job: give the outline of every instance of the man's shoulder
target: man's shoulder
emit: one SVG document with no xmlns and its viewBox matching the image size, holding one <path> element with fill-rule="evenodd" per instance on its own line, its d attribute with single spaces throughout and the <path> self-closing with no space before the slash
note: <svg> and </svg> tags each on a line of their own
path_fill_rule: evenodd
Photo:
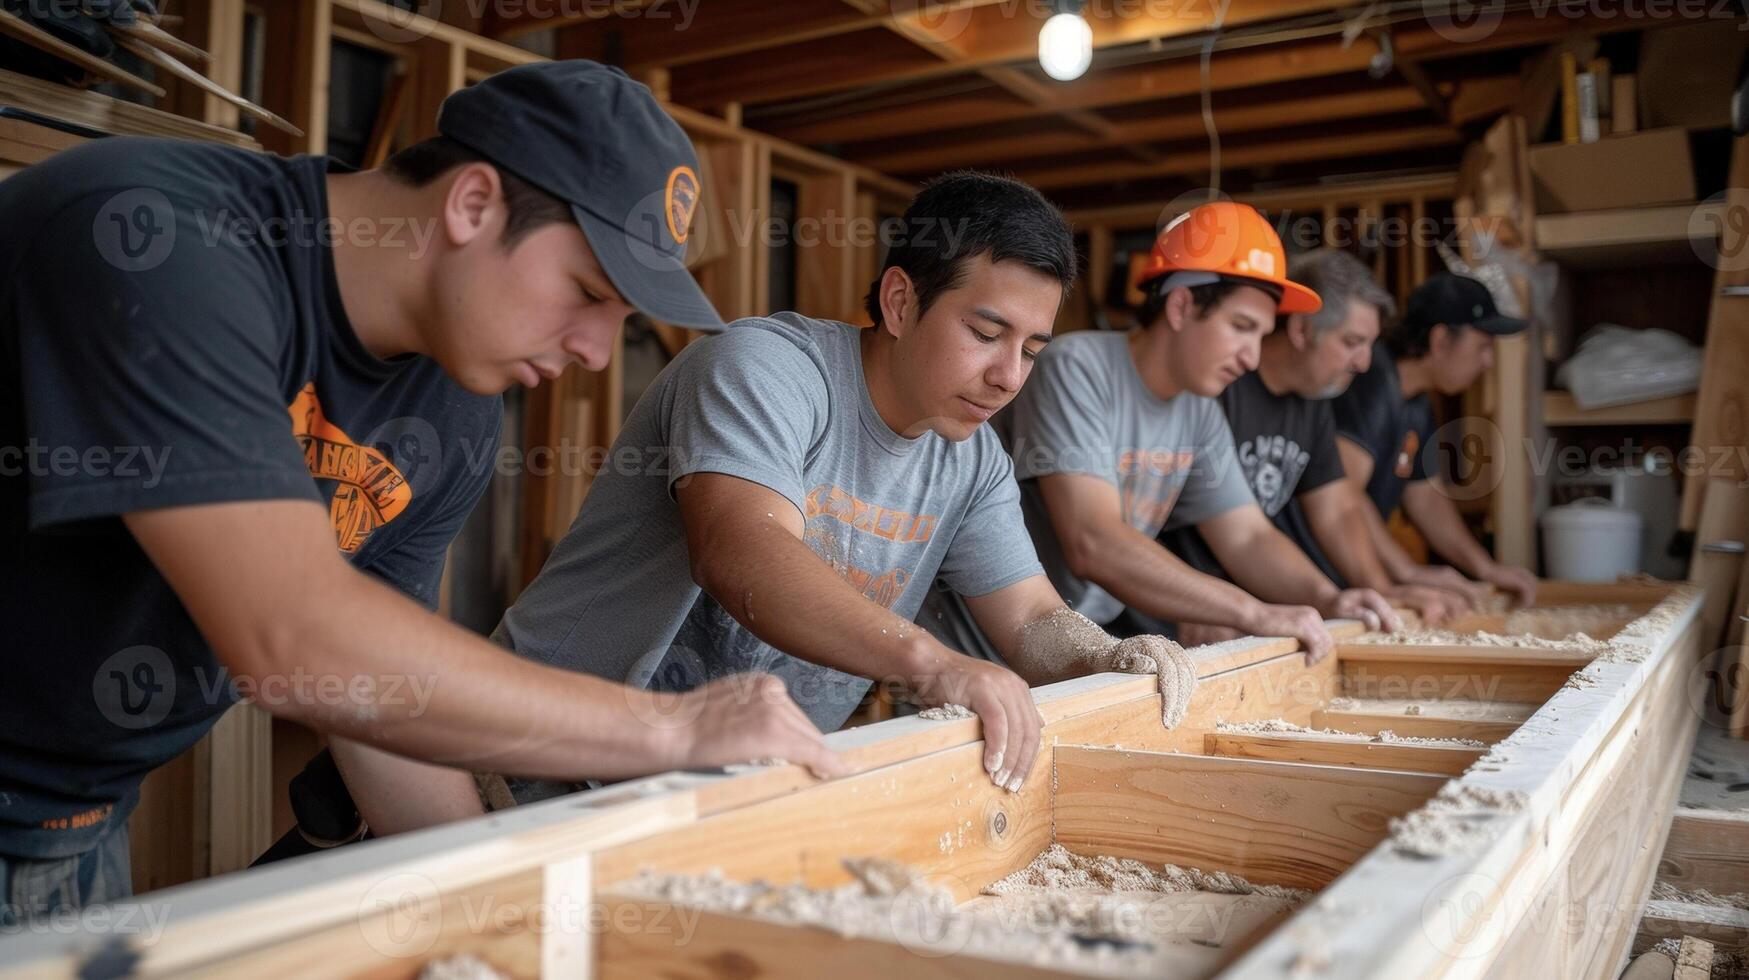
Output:
<svg viewBox="0 0 1749 980">
<path fill-rule="evenodd" d="M 763 316 L 748 317 L 734 320 L 719 334 L 706 338 L 695 346 L 710 352 L 715 356 L 756 359 L 793 348 L 823 366 L 839 359 L 858 348 L 855 342 L 857 328 L 840 322 L 813 318 L 790 312 L 782 312 Z"/>
<path fill-rule="evenodd" d="M 1070 364 L 1103 367 L 1113 362 L 1115 350 L 1126 350 L 1126 335 L 1120 332 L 1093 330 L 1079 330 L 1054 338 L 1039 355 L 1040 370 L 1046 370 Z"/>
</svg>

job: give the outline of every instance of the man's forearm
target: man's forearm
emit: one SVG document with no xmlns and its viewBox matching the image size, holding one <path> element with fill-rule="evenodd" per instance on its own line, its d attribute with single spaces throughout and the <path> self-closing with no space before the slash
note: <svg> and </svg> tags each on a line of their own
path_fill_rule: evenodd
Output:
<svg viewBox="0 0 1749 980">
<path fill-rule="evenodd" d="M 1368 499 L 1358 508 L 1372 543 L 1387 573 L 1394 582 L 1403 583 L 1411 582 L 1416 574 L 1417 564 L 1391 535 L 1376 507 Z"/>
<path fill-rule="evenodd" d="M 1421 532 L 1433 550 L 1463 572 L 1475 578 L 1482 578 L 1494 562 L 1469 531 L 1453 502 L 1429 480 L 1419 485 L 1412 485 L 1404 495 L 1404 507 L 1411 521 Z"/>
<path fill-rule="evenodd" d="M 1289 538 L 1270 525 L 1266 529 L 1236 541 L 1219 540 L 1210 542 L 1223 567 L 1231 573 L 1235 582 L 1251 595 L 1267 602 L 1308 605 L 1322 609 L 1336 597 L 1339 591 Z"/>
<path fill-rule="evenodd" d="M 1086 551 L 1084 577 L 1130 607 L 1152 617 L 1172 622 L 1199 622 L 1247 630 L 1262 603 L 1239 587 L 1193 569 L 1155 540 L 1125 524 L 1113 523 L 1099 532 Z"/>
<path fill-rule="evenodd" d="M 1358 502 L 1350 502 L 1345 505 L 1307 513 L 1314 537 L 1336 570 L 1351 586 L 1385 590 L 1394 584 L 1393 578 L 1382 560 L 1366 522 L 1364 510 L 1368 505 Z"/>
<path fill-rule="evenodd" d="M 946 652 L 926 631 L 861 594 L 796 536 L 774 526 L 769 532 L 755 525 L 743 531 L 719 531 L 712 536 L 707 555 L 694 558 L 699 584 L 753 634 L 771 646 L 813 663 L 874 680 L 897 679 L 912 687 L 933 673 L 931 660 Z"/>
<path fill-rule="evenodd" d="M 262 705 L 329 732 L 444 765 L 558 779 L 615 778 L 663 770 L 683 763 L 682 733 L 660 696 L 521 658 L 425 610 L 368 576 L 352 573 L 322 594 L 301 596 L 298 606 L 314 611 L 298 621 L 299 648 L 323 653 L 252 678 Z"/>
</svg>

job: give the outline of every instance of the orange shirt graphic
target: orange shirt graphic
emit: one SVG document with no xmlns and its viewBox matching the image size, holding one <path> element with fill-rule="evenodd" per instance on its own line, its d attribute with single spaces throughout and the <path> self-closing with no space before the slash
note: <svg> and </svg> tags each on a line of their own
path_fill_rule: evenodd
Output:
<svg viewBox="0 0 1749 980">
<path fill-rule="evenodd" d="M 1131 450 L 1120 453 L 1118 463 L 1121 505 L 1126 523 L 1135 528 L 1159 528 L 1164 524 L 1183 486 L 1184 478 L 1176 475 L 1194 464 L 1195 454 L 1189 451 L 1143 450 Z"/>
<path fill-rule="evenodd" d="M 395 519 L 411 502 L 413 490 L 397 467 L 384 455 L 372 447 L 360 445 L 325 417 L 313 383 L 307 383 L 288 407 L 293 433 L 302 448 L 306 465 L 313 478 L 332 480 L 338 484 L 330 501 L 330 517 L 341 552 L 355 554 L 377 528 Z"/>
<path fill-rule="evenodd" d="M 897 544 L 926 543 L 931 537 L 938 520 L 937 515 L 911 514 L 861 500 L 843 488 L 822 483 L 809 491 L 804 500 L 804 541 L 864 596 L 890 610 L 898 601 L 911 577 L 910 569 L 897 567 L 881 572 L 865 570 L 852 563 L 834 526 L 847 526 L 853 531 L 871 535 Z"/>
</svg>

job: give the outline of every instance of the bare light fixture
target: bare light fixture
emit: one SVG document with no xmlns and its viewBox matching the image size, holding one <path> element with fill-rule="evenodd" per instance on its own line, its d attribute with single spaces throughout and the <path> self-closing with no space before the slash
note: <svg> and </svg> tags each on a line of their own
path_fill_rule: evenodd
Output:
<svg viewBox="0 0 1749 980">
<path fill-rule="evenodd" d="M 1058 12 L 1046 20 L 1040 31 L 1038 55 L 1041 69 L 1054 80 L 1065 81 L 1076 79 L 1086 72 L 1092 60 L 1092 33 L 1089 25 L 1080 12 L 1080 3 L 1071 1 L 1057 5 Z"/>
</svg>

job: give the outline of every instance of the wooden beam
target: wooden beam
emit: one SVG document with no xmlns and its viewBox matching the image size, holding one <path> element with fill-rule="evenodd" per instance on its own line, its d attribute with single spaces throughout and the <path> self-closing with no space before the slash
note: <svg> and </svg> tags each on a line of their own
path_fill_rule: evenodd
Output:
<svg viewBox="0 0 1749 980">
<path fill-rule="evenodd" d="M 1473 739 L 1491 743 L 1506 738 L 1519 727 L 1521 721 L 1511 721 L 1446 717 L 1429 713 L 1416 716 L 1324 708 L 1313 711 L 1309 727 L 1371 735 L 1388 730 L 1405 737 Z M 1423 712 L 1432 712 L 1434 708 L 1424 708 Z"/>
<path fill-rule="evenodd" d="M 1206 737 L 1205 754 L 1262 760 L 1460 775 L 1484 753 L 1485 749 L 1460 745 L 1424 745 L 1409 743 L 1370 741 L 1364 738 L 1343 738 L 1314 732 L 1258 733 L 1216 732 Z"/>
<path fill-rule="evenodd" d="M 851 142 L 876 136 L 887 138 L 1035 117 L 1040 107 L 993 90 L 946 96 L 921 86 L 896 96 L 880 95 L 890 102 L 860 111 L 854 103 L 783 113 L 782 107 L 748 112 L 753 125 L 786 139 L 809 144 Z M 1362 44 L 1344 47 L 1339 37 L 1314 39 L 1216 51 L 1210 62 L 1210 86 L 1215 92 L 1366 71 L 1372 55 Z M 1092 71 L 1081 79 L 1055 86 L 1051 109 L 1094 109 L 1193 95 L 1202 89 L 1201 67 L 1197 57 L 1179 57 L 1132 67 Z M 1464 43 L 1458 51 L 1470 55 L 1549 42 L 1575 30 L 1621 30 L 1620 22 L 1513 15 L 1506 17 L 1490 36 Z M 1428 26 L 1403 28 L 1395 33 L 1398 57 L 1426 57 L 1453 53 L 1452 42 Z M 1664 21 L 1653 21 L 1639 26 L 1662 26 Z"/>
<path fill-rule="evenodd" d="M 1720 235 L 1707 327 L 1699 401 L 1690 443 L 1709 453 L 1709 477 L 1731 477 L 1740 483 L 1749 478 L 1749 471 L 1738 452 L 1719 453 L 1720 448 L 1749 445 L 1749 377 L 1728 365 L 1749 363 L 1749 296 L 1727 295 L 1727 291 L 1749 286 L 1749 261 L 1745 261 L 1742 217 L 1749 213 L 1749 136 L 1740 136 L 1733 140 L 1724 209 L 1710 229 Z M 1707 480 L 1689 479 L 1685 486 L 1679 525 L 1685 529 L 1695 529 Z"/>
<path fill-rule="evenodd" d="M 1111 144 L 1135 144 L 1199 138 L 1206 132 L 1201 112 L 1185 112 L 1127 123 L 1111 124 L 1104 134 L 1070 133 L 1018 135 L 1000 134 L 959 141 L 946 137 L 940 140 L 883 141 L 886 152 L 863 152 L 856 146 L 846 147 L 845 154 L 863 164 L 888 173 L 922 173 L 1000 161 L 1082 152 Z M 1301 124 L 1367 117 L 1411 110 L 1420 105 L 1420 98 L 1411 88 L 1388 88 L 1310 96 L 1294 103 L 1294 123 Z M 1215 126 L 1222 135 L 1280 128 L 1282 121 L 1282 105 L 1269 103 L 1215 109 Z"/>
<path fill-rule="evenodd" d="M 1457 145 L 1458 139 L 1451 129 L 1441 126 L 1411 126 L 1350 135 L 1316 136 L 1280 141 L 1261 140 L 1251 145 L 1224 147 L 1220 159 L 1225 170 L 1279 163 L 1367 156 L 1418 148 Z M 1153 164 L 1121 161 L 1073 164 L 1055 167 L 1017 168 L 1014 176 L 1041 189 L 1190 174 L 1206 173 L 1211 163 L 1211 153 L 1206 147 L 1169 155 L 1163 163 Z"/>
<path fill-rule="evenodd" d="M 1342 668 L 1345 694 L 1359 698 L 1402 698 L 1448 700 L 1543 701 L 1559 689 L 1576 669 L 1572 666 L 1440 663 L 1417 659 L 1344 662 Z"/>
<path fill-rule="evenodd" d="M 1658 880 L 1685 891 L 1701 889 L 1720 895 L 1749 891 L 1749 812 L 1677 809 L 1658 866 Z"/>
<path fill-rule="evenodd" d="M 1447 781 L 1440 775 L 1061 745 L 1055 749 L 1055 841 L 1074 852 L 1233 872 L 1255 882 L 1319 890 L 1383 840 L 1389 820 L 1418 808 Z"/>
<path fill-rule="evenodd" d="M 1417 61 L 1406 57 L 1395 57 L 1393 63 L 1397 74 L 1410 84 L 1423 100 L 1431 113 L 1442 122 L 1450 124 L 1452 120 L 1450 102 L 1440 90 L 1423 65 Z"/>
<path fill-rule="evenodd" d="M 1383 661 L 1406 662 L 1552 666 L 1576 669 L 1590 663 L 1597 655 L 1591 652 L 1523 647 L 1523 648 L 1475 645 L 1398 644 L 1376 643 L 1340 643 L 1336 650 L 1338 658 L 1350 662 Z"/>
<path fill-rule="evenodd" d="M 1432 199 L 1449 198 L 1455 190 L 1455 175 L 1450 173 L 1333 185 L 1312 185 L 1233 195 L 1235 200 L 1252 205 L 1265 212 L 1319 210 L 1329 201 L 1352 201 L 1358 196 L 1376 196 L 1389 199 L 1419 195 Z M 1140 201 L 1121 205 L 1070 210 L 1064 213 L 1075 227 L 1106 226 L 1116 228 L 1151 228 L 1158 222 L 1165 201 Z"/>
<path fill-rule="evenodd" d="M 831 51 L 826 61 L 835 63 L 835 70 L 815 73 L 796 63 L 809 52 L 795 48 L 755 52 L 696 65 L 676 82 L 677 98 L 690 104 L 712 105 L 731 100 L 754 103 L 779 101 L 874 84 L 888 85 L 949 75 L 984 66 L 1036 62 L 1039 29 L 1043 22 L 1034 7 L 999 3 L 966 8 L 940 18 L 924 11 L 889 23 L 888 28 L 931 56 L 918 59 L 845 59 Z M 1213 25 L 1214 7 L 1197 4 L 1151 16 L 1127 16 L 1123 9 L 1093 3 L 1082 11 L 1092 29 L 1094 50 L 1199 32 Z M 1258 0 L 1227 9 L 1226 27 L 1345 7 L 1352 0 Z"/>
</svg>

